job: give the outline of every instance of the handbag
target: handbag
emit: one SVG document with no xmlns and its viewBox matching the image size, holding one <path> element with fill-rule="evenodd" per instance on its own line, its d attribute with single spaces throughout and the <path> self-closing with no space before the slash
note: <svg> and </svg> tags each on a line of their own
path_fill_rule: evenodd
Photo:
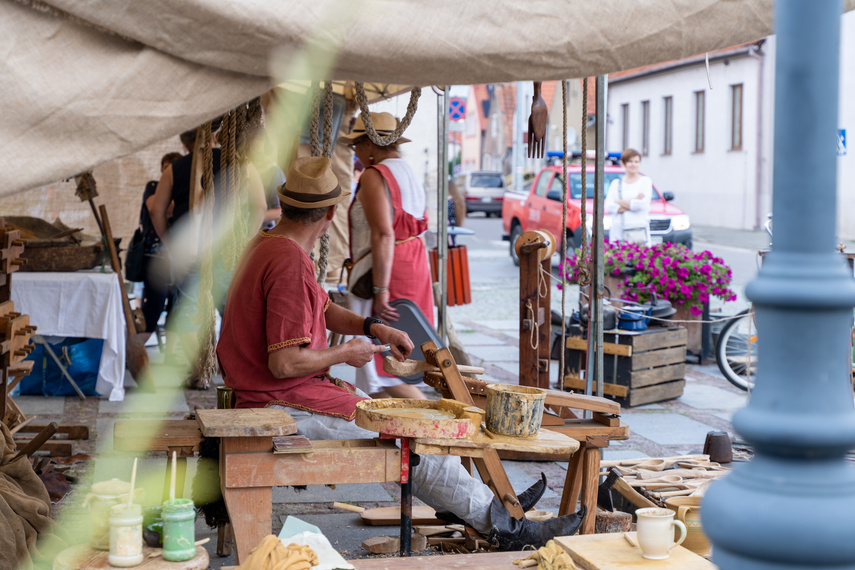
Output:
<svg viewBox="0 0 855 570">
<path fill-rule="evenodd" d="M 145 240 L 143 232 L 141 228 L 137 228 L 131 240 L 127 249 L 125 261 L 125 277 L 128 281 L 135 282 L 139 282 L 144 280 L 146 274 L 147 262 L 145 251 Z"/>
<path fill-rule="evenodd" d="M 623 228 L 623 240 L 627 242 L 642 243 L 647 244 L 649 241 L 649 228 L 644 226 L 637 227 Z M 623 200 L 622 191 L 623 187 L 622 183 L 624 179 L 620 178 L 618 190 L 620 199 Z M 624 217 L 625 212 L 620 216 Z"/>
<path fill-rule="evenodd" d="M 374 295 L 373 290 L 373 273 L 372 268 L 373 262 L 370 250 L 354 262 L 347 261 L 344 266 L 348 269 L 349 283 L 348 290 L 354 295 L 363 299 L 372 299 Z M 354 275 L 359 275 L 357 276 L 354 281 Z"/>
</svg>

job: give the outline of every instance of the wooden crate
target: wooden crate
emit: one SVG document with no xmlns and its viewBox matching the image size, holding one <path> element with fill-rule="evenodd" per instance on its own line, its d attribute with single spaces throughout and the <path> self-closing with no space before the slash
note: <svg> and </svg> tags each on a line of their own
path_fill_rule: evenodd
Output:
<svg viewBox="0 0 855 570">
<path fill-rule="evenodd" d="M 651 327 L 644 331 L 612 331 L 604 333 L 603 360 L 604 395 L 613 398 L 621 404 L 629 407 L 676 398 L 682 395 L 685 382 L 687 330 L 683 327 L 669 328 Z M 579 334 L 568 335 L 566 342 L 564 388 L 584 392 L 585 382 L 579 373 L 585 368 L 586 356 L 586 341 L 581 335 L 581 329 L 575 329 Z"/>
</svg>

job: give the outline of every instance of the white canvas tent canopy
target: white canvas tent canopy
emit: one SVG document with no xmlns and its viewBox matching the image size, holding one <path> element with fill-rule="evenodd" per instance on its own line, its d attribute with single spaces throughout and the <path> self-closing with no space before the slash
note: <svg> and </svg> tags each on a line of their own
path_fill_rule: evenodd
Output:
<svg viewBox="0 0 855 570">
<path fill-rule="evenodd" d="M 465 84 L 584 77 L 679 58 L 764 37 L 772 31 L 772 0 L 505 0 L 462 2 L 455 0 L 326 0 L 298 1 L 233 0 L 227 3 L 196 0 L 0 0 L 0 132 L 0 196 L 21 191 L 82 172 L 195 126 L 268 90 L 276 82 L 274 69 L 283 69 L 289 79 L 326 78 L 406 85 Z M 855 0 L 845 0 L 845 9 L 855 8 Z"/>
</svg>

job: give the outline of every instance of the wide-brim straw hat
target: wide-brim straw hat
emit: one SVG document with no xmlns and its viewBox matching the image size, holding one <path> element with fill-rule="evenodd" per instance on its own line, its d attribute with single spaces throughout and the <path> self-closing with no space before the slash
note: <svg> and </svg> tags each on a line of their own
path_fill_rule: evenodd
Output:
<svg viewBox="0 0 855 570">
<path fill-rule="evenodd" d="M 398 126 L 398 121 L 392 114 L 384 112 L 378 113 L 371 112 L 370 114 L 373 127 L 377 134 L 384 137 L 392 134 Z M 367 136 L 365 125 L 363 119 L 362 113 L 357 119 L 351 133 L 346 135 L 341 135 L 339 139 L 348 143 L 363 136 Z M 397 139 L 396 143 L 403 143 L 412 142 L 407 138 L 402 136 Z"/>
<path fill-rule="evenodd" d="M 331 161 L 325 157 L 301 157 L 294 161 L 288 171 L 285 184 L 279 187 L 278 194 L 281 202 L 296 208 L 308 209 L 328 207 L 336 204 L 346 199 L 351 195 L 351 191 L 343 191 L 331 169 Z"/>
</svg>

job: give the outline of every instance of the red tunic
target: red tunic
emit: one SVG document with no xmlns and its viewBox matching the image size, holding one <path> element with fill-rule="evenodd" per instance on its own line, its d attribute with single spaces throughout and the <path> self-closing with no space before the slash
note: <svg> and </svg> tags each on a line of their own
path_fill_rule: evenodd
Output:
<svg viewBox="0 0 855 570">
<path fill-rule="evenodd" d="M 288 238 L 262 232 L 247 245 L 234 278 L 230 283 L 217 353 L 225 383 L 235 390 L 237 408 L 263 407 L 278 404 L 350 420 L 354 419 L 356 403 L 362 399 L 344 387 L 337 386 L 322 375 L 329 369 L 319 370 L 306 376 L 280 379 L 274 377 L 268 367 L 268 354 L 292 346 L 303 346 L 313 349 L 327 349 L 325 312 L 330 302 L 328 294 L 316 281 L 312 261 L 296 242 Z"/>
</svg>

